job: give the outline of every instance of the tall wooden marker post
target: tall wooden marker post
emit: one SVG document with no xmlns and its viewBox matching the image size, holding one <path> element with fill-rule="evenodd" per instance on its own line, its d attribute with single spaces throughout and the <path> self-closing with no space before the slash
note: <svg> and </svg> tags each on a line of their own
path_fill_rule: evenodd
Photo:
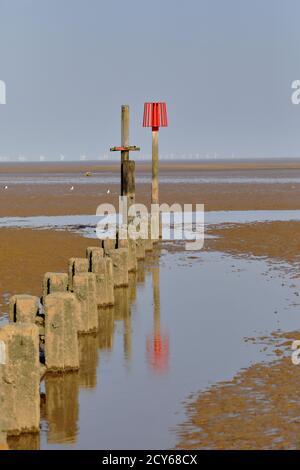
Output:
<svg viewBox="0 0 300 470">
<path fill-rule="evenodd" d="M 151 234 L 152 240 L 158 239 L 161 234 L 161 230 L 160 215 L 158 211 L 159 197 L 159 161 L 158 138 L 159 127 L 167 127 L 168 123 L 166 103 L 164 102 L 148 102 L 144 104 L 143 127 L 152 127 L 152 181 L 151 204 L 156 206 L 156 210 L 152 205 L 151 220 Z M 158 212 L 155 217 L 154 212 Z"/>
<path fill-rule="evenodd" d="M 112 147 L 110 151 L 121 151 L 121 196 L 127 196 L 128 207 L 135 203 L 135 162 L 129 159 L 129 153 L 132 151 L 138 151 L 141 149 L 136 146 L 129 146 L 129 126 L 130 120 L 129 105 L 121 105 L 121 147 Z M 129 221 L 123 221 L 127 224 Z"/>
<path fill-rule="evenodd" d="M 152 195 L 151 200 L 152 204 L 159 204 L 159 194 L 158 171 L 159 163 L 158 140 L 158 135 L 159 127 L 167 127 L 168 123 L 166 103 L 162 102 L 149 102 L 144 104 L 144 110 L 143 127 L 152 127 Z"/>
</svg>

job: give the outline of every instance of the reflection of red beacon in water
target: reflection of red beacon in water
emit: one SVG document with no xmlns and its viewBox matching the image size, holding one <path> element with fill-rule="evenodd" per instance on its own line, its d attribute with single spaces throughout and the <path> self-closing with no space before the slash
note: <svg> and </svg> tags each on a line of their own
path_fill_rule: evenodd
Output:
<svg viewBox="0 0 300 470">
<path fill-rule="evenodd" d="M 161 333 L 160 318 L 160 297 L 159 274 L 159 266 L 157 266 L 152 268 L 152 278 L 153 296 L 154 318 L 154 331 L 152 335 L 148 335 L 146 342 L 147 362 L 154 371 L 158 373 L 166 373 L 169 369 L 169 336 Z"/>
<path fill-rule="evenodd" d="M 169 337 L 166 335 L 162 335 L 159 333 L 155 334 L 147 337 L 147 358 L 148 362 L 152 369 L 157 372 L 162 373 L 168 371 L 169 367 Z"/>
</svg>

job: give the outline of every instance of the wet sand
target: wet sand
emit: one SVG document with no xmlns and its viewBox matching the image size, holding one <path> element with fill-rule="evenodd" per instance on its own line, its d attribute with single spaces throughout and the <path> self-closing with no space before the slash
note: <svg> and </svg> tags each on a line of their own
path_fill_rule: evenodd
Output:
<svg viewBox="0 0 300 470">
<path fill-rule="evenodd" d="M 212 227 L 208 230 L 208 234 L 216 236 L 216 238 L 206 240 L 206 248 L 212 250 L 223 251 L 241 256 L 263 257 L 273 261 L 280 260 L 287 261 L 297 266 L 300 262 L 300 222 L 294 221 L 288 221 L 286 222 L 263 222 L 248 224 L 229 224 L 216 227 Z"/>
<path fill-rule="evenodd" d="M 167 182 L 160 185 L 160 203 L 205 204 L 205 210 L 245 210 L 268 209 L 300 209 L 300 162 L 266 161 L 268 162 L 218 162 L 209 164 L 200 162 L 188 163 L 161 163 L 160 172 L 162 178 L 166 177 Z M 99 183 L 93 182 L 99 176 L 104 178 L 111 175 L 114 182 L 119 176 L 119 164 L 86 162 L 75 164 L 0 164 L 1 183 L 0 190 L 0 216 L 20 216 L 82 214 L 95 214 L 97 206 L 102 203 L 113 203 L 117 208 L 120 185 L 115 183 Z M 136 188 L 136 200 L 149 206 L 150 202 L 150 184 L 137 182 Z M 140 176 L 150 178 L 151 170 L 149 163 L 137 163 L 137 181 Z M 86 171 L 91 171 L 93 176 L 85 178 L 86 184 L 81 183 Z M 21 180 L 30 177 L 30 184 Z M 250 178 L 251 184 L 241 182 Z M 195 178 L 199 178 L 200 183 L 194 182 Z M 55 174 L 55 184 L 51 183 Z M 72 183 L 68 183 L 68 174 Z M 281 184 L 275 183 L 281 179 Z M 74 191 L 69 190 L 74 185 Z M 111 194 L 106 194 L 109 188 Z M 231 179 L 236 182 L 230 184 Z M 261 182 L 268 181 L 268 185 Z M 19 177 L 20 181 L 16 184 Z"/>
<path fill-rule="evenodd" d="M 178 429 L 179 441 L 177 447 L 187 449 L 265 450 L 299 450 L 299 419 L 300 394 L 298 385 L 300 378 L 300 366 L 293 365 L 290 355 L 292 341 L 300 339 L 300 331 L 287 334 L 272 335 L 276 340 L 273 345 L 278 356 L 283 355 L 287 349 L 287 357 L 270 363 L 258 363 L 240 372 L 230 381 L 217 384 L 190 401 L 187 405 L 189 420 Z"/>
<path fill-rule="evenodd" d="M 160 186 L 160 203 L 175 204 L 205 204 L 205 211 L 222 210 L 267 210 L 278 209 L 282 210 L 295 209 L 300 209 L 300 184 L 288 185 L 284 184 L 278 185 L 274 184 L 262 185 L 230 184 L 200 184 L 165 184 Z M 110 203 L 117 207 L 120 190 L 119 185 L 114 184 L 104 185 L 76 185 L 74 191 L 70 192 L 70 185 L 38 185 L 30 186 L 21 184 L 13 187 L 9 186 L 8 190 L 0 190 L 0 217 L 15 216 L 65 215 L 95 214 L 98 206 L 103 203 Z M 150 184 L 137 184 L 136 193 L 136 200 L 143 204 L 150 205 Z M 106 194 L 109 188 L 111 194 Z"/>
<path fill-rule="evenodd" d="M 72 257 L 85 257 L 85 247 L 99 245 L 98 240 L 94 241 L 89 239 L 83 238 L 78 235 L 64 232 L 46 230 L 14 229 L 2 229 L 0 232 L 1 259 L 0 268 L 0 302 L 1 311 L 0 316 L 7 312 L 7 306 L 10 295 L 25 293 L 40 296 L 42 293 L 42 283 L 43 277 L 46 272 L 67 272 L 68 260 Z"/>
</svg>

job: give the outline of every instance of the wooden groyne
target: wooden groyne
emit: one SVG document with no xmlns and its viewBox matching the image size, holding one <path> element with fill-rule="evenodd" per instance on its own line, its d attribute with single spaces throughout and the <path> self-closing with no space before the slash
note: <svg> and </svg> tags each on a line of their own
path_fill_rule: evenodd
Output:
<svg viewBox="0 0 300 470">
<path fill-rule="evenodd" d="M 11 436 L 30 435 L 39 434 L 43 396 L 41 403 L 40 381 L 45 377 L 46 407 L 51 407 L 51 401 L 61 395 L 63 413 L 68 413 L 75 418 L 78 413 L 67 401 L 64 387 L 78 379 L 67 374 L 72 371 L 77 371 L 84 378 L 84 364 L 93 360 L 85 355 L 87 341 L 94 341 L 97 333 L 101 347 L 112 348 L 112 343 L 101 333 L 109 327 L 113 330 L 112 306 L 128 306 L 135 297 L 135 290 L 128 289 L 130 277 L 137 276 L 138 262 L 144 260 L 153 247 L 150 228 L 147 239 L 140 238 L 132 239 L 127 232 L 127 238 L 120 237 L 120 232 L 116 232 L 116 238 L 107 238 L 99 241 L 97 245 L 88 247 L 83 258 L 75 257 L 66 262 L 66 273 L 47 272 L 41 281 L 41 297 L 23 294 L 11 297 L 9 305 L 9 323 L 0 328 L 0 401 L 1 405 L 0 424 L 0 448 L 7 448 L 7 438 Z M 138 148 L 129 146 L 129 107 L 122 107 L 121 190 L 121 194 L 129 197 L 129 206 L 135 202 L 135 163 L 129 159 L 129 152 Z M 130 352 L 130 327 L 125 327 L 127 348 Z M 54 374 L 57 381 L 61 377 L 65 377 L 61 382 L 62 387 L 56 390 L 53 380 Z"/>
<path fill-rule="evenodd" d="M 50 374 L 64 374 L 71 371 L 79 371 L 81 362 L 84 362 L 81 337 L 97 333 L 101 339 L 101 327 L 111 321 L 111 306 L 129 302 L 127 296 L 135 297 L 128 293 L 129 277 L 137 271 L 137 259 L 145 259 L 145 240 L 130 240 L 126 243 L 119 241 L 113 240 L 99 241 L 99 246 L 87 247 L 85 258 L 71 258 L 67 263 L 67 273 L 45 273 L 41 286 L 42 296 L 38 297 L 30 295 L 15 295 L 10 299 L 9 312 L 9 324 L 0 328 L 0 393 L 1 411 L 0 424 L 1 436 L 6 435 L 10 436 L 22 433 L 38 433 L 40 424 L 40 393 L 39 388 L 41 379 Z M 104 313 L 99 316 L 99 311 Z"/>
</svg>

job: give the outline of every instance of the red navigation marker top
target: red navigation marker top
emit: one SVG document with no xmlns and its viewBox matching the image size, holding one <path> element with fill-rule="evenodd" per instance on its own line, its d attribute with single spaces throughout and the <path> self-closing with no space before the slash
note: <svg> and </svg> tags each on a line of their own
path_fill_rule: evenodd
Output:
<svg viewBox="0 0 300 470">
<path fill-rule="evenodd" d="M 165 102 L 148 102 L 144 104 L 144 108 L 143 127 L 152 127 L 152 130 L 157 130 L 161 127 L 167 127 L 168 125 L 167 111 Z"/>
</svg>

